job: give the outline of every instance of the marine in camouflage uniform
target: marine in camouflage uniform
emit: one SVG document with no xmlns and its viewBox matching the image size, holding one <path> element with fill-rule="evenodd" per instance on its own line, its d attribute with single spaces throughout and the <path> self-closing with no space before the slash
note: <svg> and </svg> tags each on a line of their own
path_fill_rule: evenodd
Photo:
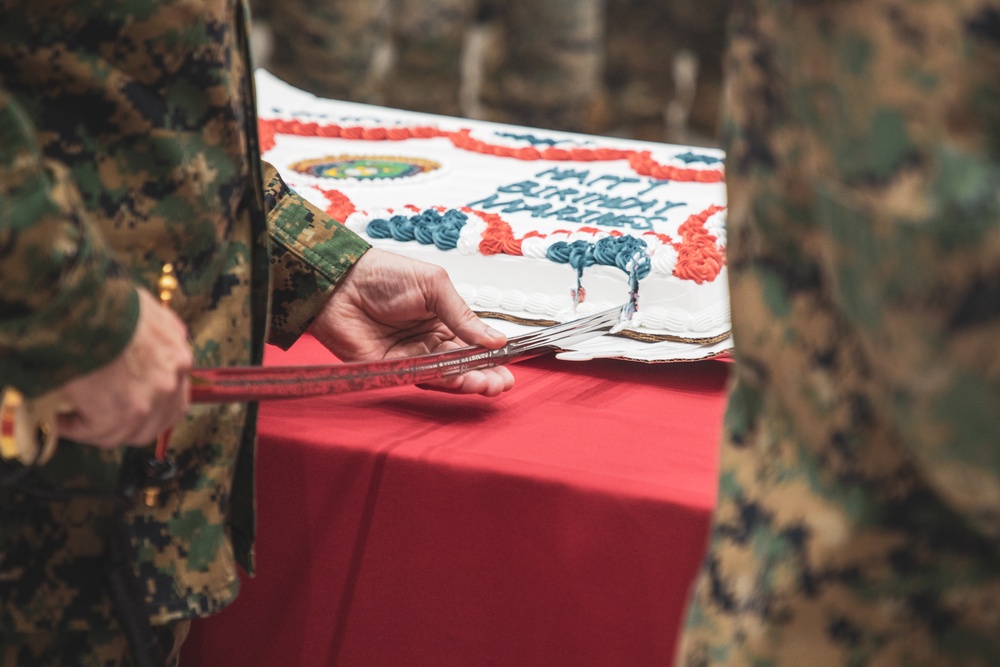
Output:
<svg viewBox="0 0 1000 667">
<path fill-rule="evenodd" d="M 550 0 L 546 2 L 531 0 L 486 0 L 497 32 L 492 53 L 484 65 L 481 99 L 485 119 L 536 127 L 595 133 L 603 129 L 607 119 L 606 109 L 607 101 L 603 86 L 603 48 L 605 0 Z"/>
<path fill-rule="evenodd" d="M 719 495 L 712 538 L 684 631 L 679 665 L 812 666 L 1000 665 L 1000 175 L 1000 4 L 993 0 L 833 0 L 823 1 L 753 0 L 738 3 L 731 52 L 732 101 L 728 128 L 729 256 L 736 368 L 725 424 Z"/>
<path fill-rule="evenodd" d="M 604 128 L 607 102 L 602 81 L 604 0 L 388 0 L 326 0 L 317 4 L 298 0 L 273 6 L 258 0 L 254 14 L 268 24 L 274 36 L 274 49 L 268 69 L 287 82 L 321 96 L 456 116 L 465 114 L 460 97 L 466 74 L 463 70 L 469 31 L 484 17 L 492 28 L 489 53 L 484 62 L 476 62 L 481 113 L 488 120 L 565 130 L 598 131 Z"/>
<path fill-rule="evenodd" d="M 0 384 L 12 385 L 35 397 L 115 358 L 131 337 L 137 316 L 136 285 L 153 287 L 164 263 L 172 262 L 181 285 L 172 305 L 187 324 L 198 367 L 259 364 L 269 323 L 271 341 L 287 347 L 307 327 L 337 282 L 368 247 L 362 240 L 290 192 L 272 168 L 260 165 L 245 30 L 245 8 L 239 0 L 131 2 L 1 0 L 0 5 L 0 329 Z M 118 510 L 112 498 L 124 452 L 62 442 L 51 462 L 33 471 L 18 487 L 0 487 L 0 659 L 6 664 L 35 664 L 34 650 L 54 636 L 69 644 L 84 637 L 98 642 L 118 629 L 104 585 L 107 537 Z M 155 625 L 221 610 L 237 593 L 236 560 L 252 568 L 254 413 L 247 405 L 196 406 L 174 430 L 170 445 L 179 471 L 154 508 L 137 501 L 124 512 L 147 607 Z"/>
<path fill-rule="evenodd" d="M 377 56 L 389 41 L 390 0 L 325 0 L 321 2 L 306 0 L 289 0 L 271 4 L 259 0 L 255 14 L 266 21 L 274 36 L 274 47 L 268 69 L 288 83 L 322 97 L 361 102 L 380 103 Z"/>
<path fill-rule="evenodd" d="M 464 73 L 464 57 L 467 38 L 476 18 L 479 3 L 475 0 L 395 0 L 392 16 L 391 36 L 393 55 L 392 64 L 381 83 L 382 91 L 381 99 L 387 106 L 460 117 L 463 111 L 460 102 Z"/>
<path fill-rule="evenodd" d="M 605 23 L 605 58 L 604 79 L 608 92 L 611 130 L 616 134 L 644 140 L 712 144 L 718 135 L 725 28 L 730 0 L 703 0 L 699 2 L 663 2 L 659 0 L 608 0 Z"/>
</svg>

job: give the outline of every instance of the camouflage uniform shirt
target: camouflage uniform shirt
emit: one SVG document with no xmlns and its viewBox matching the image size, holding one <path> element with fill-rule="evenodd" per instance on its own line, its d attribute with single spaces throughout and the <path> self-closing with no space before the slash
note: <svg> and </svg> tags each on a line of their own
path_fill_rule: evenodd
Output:
<svg viewBox="0 0 1000 667">
<path fill-rule="evenodd" d="M 719 495 L 711 543 L 687 619 L 679 665 L 843 666 L 1000 665 L 1000 4 L 994 0 L 750 0 L 737 3 L 730 56 L 731 108 L 728 115 L 729 253 L 736 374 L 724 428 Z"/>
<path fill-rule="evenodd" d="M 173 306 L 189 327 L 197 366 L 259 364 L 269 325 L 271 342 L 288 346 L 308 325 L 334 285 L 367 248 L 363 241 L 287 190 L 273 170 L 259 161 L 244 8 L 240 0 L 97 0 L 0 0 L 0 382 L 36 396 L 113 359 L 129 340 L 137 317 L 136 284 L 152 288 L 164 263 L 173 262 L 181 285 Z M 232 600 L 238 586 L 234 557 L 249 565 L 253 536 L 253 410 L 244 405 L 196 406 L 174 432 L 171 444 L 179 471 L 155 509 L 137 503 L 126 514 L 151 615 L 157 623 L 212 612 Z M 123 453 L 62 442 L 54 459 L 25 480 L 36 493 L 0 489 L 0 629 L 20 631 L 103 628 L 113 616 L 103 586 L 105 541 L 115 509 L 106 496 L 115 486 Z"/>
</svg>

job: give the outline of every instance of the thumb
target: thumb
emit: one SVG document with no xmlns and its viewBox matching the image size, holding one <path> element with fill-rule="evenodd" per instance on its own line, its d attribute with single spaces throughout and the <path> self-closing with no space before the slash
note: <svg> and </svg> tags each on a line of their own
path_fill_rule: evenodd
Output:
<svg viewBox="0 0 1000 667">
<path fill-rule="evenodd" d="M 496 349 L 502 347 L 507 342 L 507 338 L 504 334 L 489 326 L 472 311 L 455 289 L 446 276 L 443 281 L 439 281 L 436 287 L 436 315 L 457 337 L 467 344 L 474 345 L 481 345 L 489 349 Z"/>
</svg>

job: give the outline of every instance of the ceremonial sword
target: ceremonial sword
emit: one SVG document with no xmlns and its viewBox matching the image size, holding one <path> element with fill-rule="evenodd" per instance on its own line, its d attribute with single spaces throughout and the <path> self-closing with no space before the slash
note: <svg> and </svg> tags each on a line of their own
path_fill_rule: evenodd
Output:
<svg viewBox="0 0 1000 667">
<path fill-rule="evenodd" d="M 367 362 L 345 363 L 317 366 L 239 367 L 195 368 L 190 371 L 192 403 L 254 402 L 312 397 L 406 385 L 420 384 L 477 370 L 504 365 L 560 350 L 615 329 L 626 319 L 630 311 L 627 305 L 511 338 L 502 348 L 492 350 L 481 346 L 470 346 L 444 352 Z M 6 388 L 0 400 L 0 454 L 4 459 L 15 460 L 29 466 L 44 463 L 52 456 L 58 437 L 55 426 L 56 417 L 59 412 L 71 411 L 71 406 L 61 406 L 56 396 L 28 402 L 15 388 Z M 161 438 L 157 450 L 165 443 L 165 438 Z"/>
<path fill-rule="evenodd" d="M 310 366 L 196 368 L 190 371 L 192 403 L 250 402 L 311 397 L 422 383 L 523 360 L 573 345 L 620 326 L 631 312 L 627 305 L 511 338 L 503 347 L 493 350 L 480 346 L 471 346 L 438 353 L 368 362 Z M 57 393 L 36 401 L 27 401 L 15 388 L 5 388 L 0 396 L 0 454 L 4 460 L 16 460 L 22 464 L 8 479 L 14 483 L 34 466 L 46 462 L 54 453 L 57 441 L 56 420 L 59 413 L 72 410 L 72 406 L 61 406 Z M 111 565 L 107 577 L 109 592 L 136 656 L 140 656 L 139 648 L 156 646 L 150 643 L 151 631 L 142 612 L 142 592 L 131 565 L 133 556 L 120 505 L 108 549 Z M 126 456 L 116 493 L 127 502 L 141 489 L 144 505 L 158 507 L 162 487 L 175 476 L 176 468 L 165 452 L 170 435 L 169 431 L 158 438 L 153 455 L 140 455 L 137 468 L 127 462 L 138 457 Z"/>
</svg>

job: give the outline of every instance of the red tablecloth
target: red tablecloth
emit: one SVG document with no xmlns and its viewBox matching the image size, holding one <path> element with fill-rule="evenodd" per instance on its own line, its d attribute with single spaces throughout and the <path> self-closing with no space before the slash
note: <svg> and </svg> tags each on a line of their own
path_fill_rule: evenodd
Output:
<svg viewBox="0 0 1000 667">
<path fill-rule="evenodd" d="M 656 365 L 611 361 L 577 363 L 543 359 L 515 365 L 516 388 L 498 399 L 450 395 L 405 388 L 262 406 L 258 463 L 258 576 L 244 581 L 240 598 L 223 613 L 195 624 L 183 655 L 183 666 L 504 666 L 669 665 L 689 586 L 703 552 L 716 486 L 716 458 L 728 365 L 720 362 Z M 287 353 L 269 348 L 266 364 L 325 364 L 326 352 L 308 337 Z"/>
</svg>

